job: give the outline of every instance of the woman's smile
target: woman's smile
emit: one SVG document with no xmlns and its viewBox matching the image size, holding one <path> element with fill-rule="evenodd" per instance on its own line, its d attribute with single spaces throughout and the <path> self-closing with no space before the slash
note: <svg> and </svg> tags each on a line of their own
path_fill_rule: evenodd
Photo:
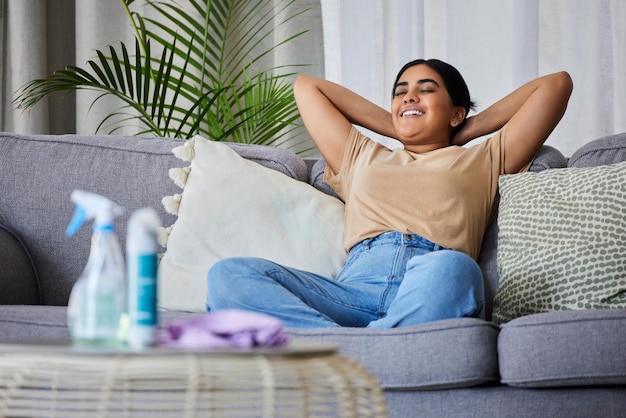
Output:
<svg viewBox="0 0 626 418">
<path fill-rule="evenodd" d="M 422 116 L 426 113 L 422 111 L 414 108 L 407 108 L 402 111 L 400 115 L 401 117 L 414 116 Z"/>
</svg>

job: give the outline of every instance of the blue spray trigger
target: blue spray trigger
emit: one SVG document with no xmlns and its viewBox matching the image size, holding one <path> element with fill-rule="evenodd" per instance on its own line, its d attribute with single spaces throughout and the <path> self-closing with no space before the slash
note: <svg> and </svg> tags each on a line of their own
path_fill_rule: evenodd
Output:
<svg viewBox="0 0 626 418">
<path fill-rule="evenodd" d="M 77 206 L 72 219 L 66 230 L 66 236 L 72 236 L 80 229 L 84 222 L 86 218 L 86 213 L 85 209 L 80 206 Z"/>
</svg>

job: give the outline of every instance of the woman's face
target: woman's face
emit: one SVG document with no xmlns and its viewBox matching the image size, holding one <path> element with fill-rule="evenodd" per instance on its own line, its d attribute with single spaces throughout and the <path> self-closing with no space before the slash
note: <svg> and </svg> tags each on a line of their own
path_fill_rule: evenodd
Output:
<svg viewBox="0 0 626 418">
<path fill-rule="evenodd" d="M 465 111 L 462 107 L 454 106 L 443 80 L 437 72 L 424 63 L 408 68 L 400 77 L 394 89 L 394 95 L 391 107 L 392 119 L 395 130 L 399 140 L 404 143 L 406 149 L 416 152 L 426 152 L 449 145 L 450 141 L 451 129 L 461 123 L 465 115 Z"/>
</svg>

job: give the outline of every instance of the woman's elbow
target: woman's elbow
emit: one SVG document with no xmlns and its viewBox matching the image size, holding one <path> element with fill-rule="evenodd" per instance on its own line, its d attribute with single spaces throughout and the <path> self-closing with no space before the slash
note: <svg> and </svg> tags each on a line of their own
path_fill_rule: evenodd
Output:
<svg viewBox="0 0 626 418">
<path fill-rule="evenodd" d="M 573 81 L 570 75 L 567 71 L 561 71 L 555 74 L 557 79 L 556 81 L 557 85 L 563 96 L 566 101 L 570 99 L 569 98 L 573 90 Z"/>
<path fill-rule="evenodd" d="M 303 95 L 306 90 L 310 88 L 313 84 L 315 77 L 307 75 L 299 74 L 296 78 L 293 84 L 294 97 L 298 102 L 298 97 Z"/>
</svg>

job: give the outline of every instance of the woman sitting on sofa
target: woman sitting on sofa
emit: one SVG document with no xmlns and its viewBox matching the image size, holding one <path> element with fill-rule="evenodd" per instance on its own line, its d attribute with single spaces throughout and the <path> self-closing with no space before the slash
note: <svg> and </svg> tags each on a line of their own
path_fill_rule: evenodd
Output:
<svg viewBox="0 0 626 418">
<path fill-rule="evenodd" d="M 465 82 L 455 67 L 438 60 L 418 60 L 407 63 L 400 71 L 393 86 L 391 113 L 343 87 L 326 80 L 300 75 L 294 85 L 295 97 L 305 126 L 327 163 L 325 179 L 345 202 L 346 217 L 344 243 L 349 255 L 345 266 L 335 279 L 285 267 L 266 260 L 253 258 L 229 258 L 216 263 L 209 273 L 207 306 L 212 310 L 241 309 L 261 312 L 279 318 L 289 327 L 358 327 L 385 328 L 405 326 L 447 318 L 484 316 L 484 297 L 482 273 L 476 261 L 484 233 L 495 210 L 499 175 L 527 170 L 534 156 L 564 114 L 572 89 L 571 78 L 564 72 L 544 76 L 527 83 L 482 112 L 466 118 L 473 105 Z M 401 141 L 405 148 L 391 150 L 365 137 L 355 125 Z M 496 132 L 487 140 L 469 147 L 462 147 L 473 139 Z"/>
</svg>

